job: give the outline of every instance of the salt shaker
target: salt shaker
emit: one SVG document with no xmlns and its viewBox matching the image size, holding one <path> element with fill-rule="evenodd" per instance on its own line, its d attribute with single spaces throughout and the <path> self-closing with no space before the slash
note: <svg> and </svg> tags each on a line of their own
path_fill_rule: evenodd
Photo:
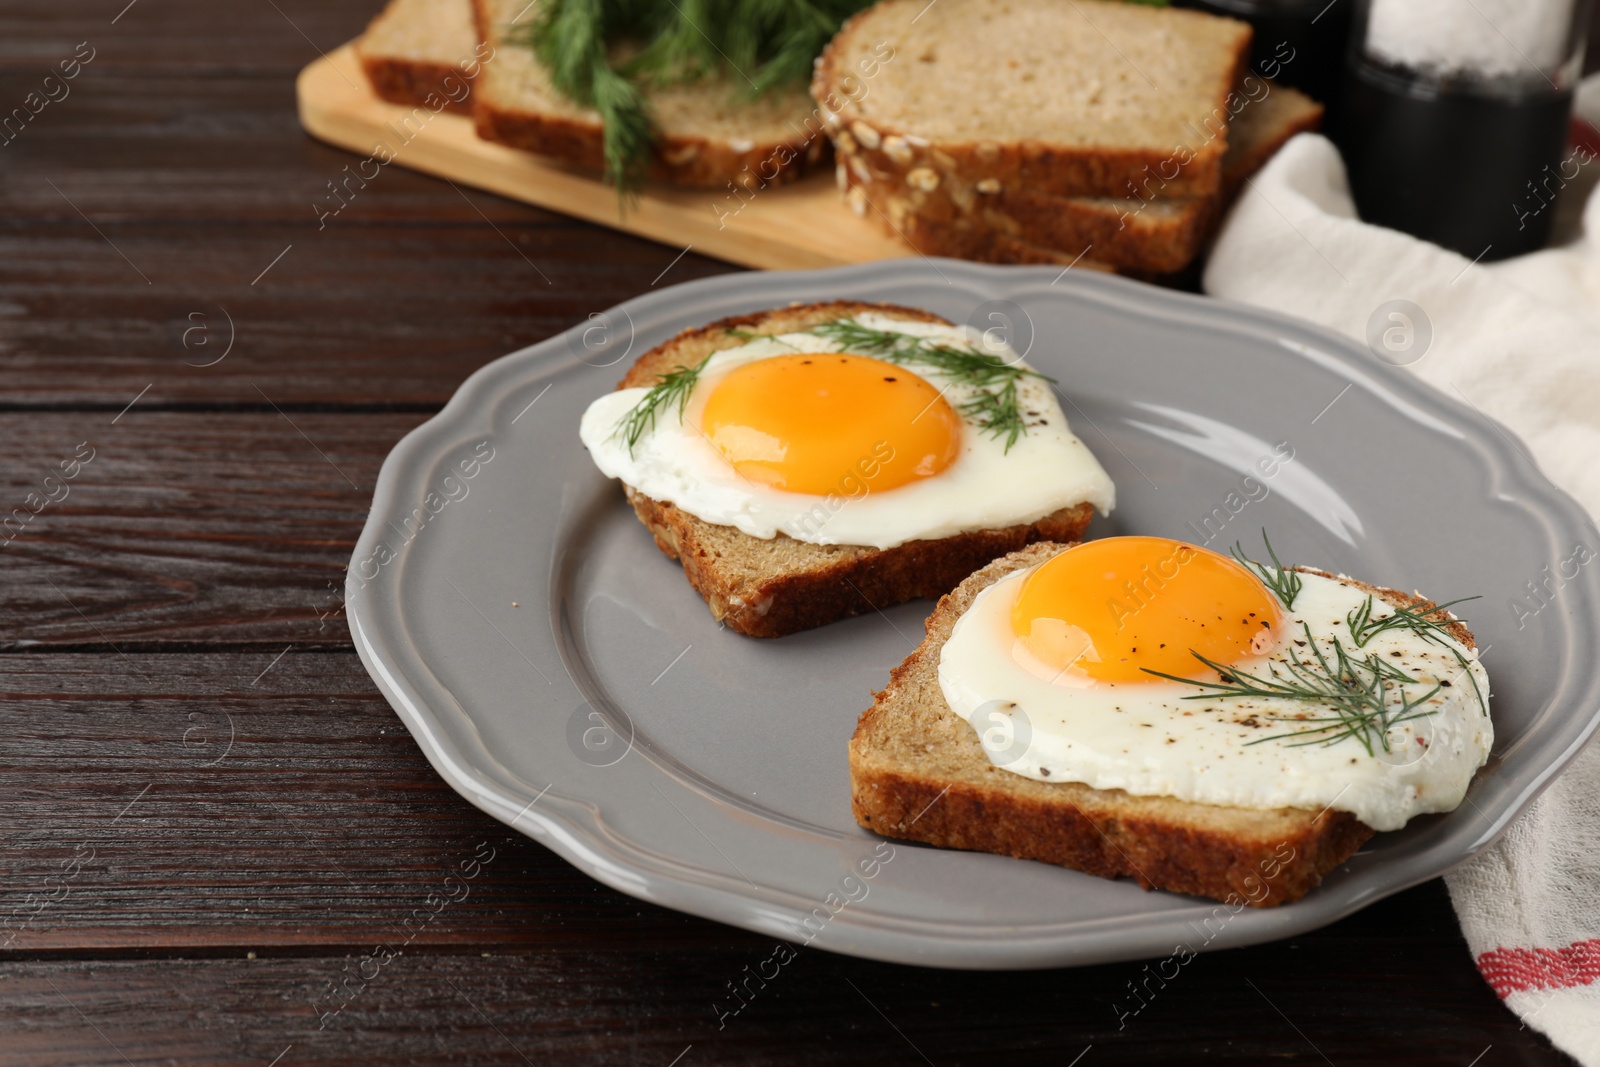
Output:
<svg viewBox="0 0 1600 1067">
<path fill-rule="evenodd" d="M 1336 138 L 1345 157 L 1355 203 L 1363 220 L 1405 231 L 1476 259 L 1491 260 L 1536 250 L 1547 241 L 1554 213 L 1550 201 L 1578 170 L 1567 149 L 1574 91 L 1580 76 L 1590 0 L 1358 0 L 1354 13 Z"/>
</svg>

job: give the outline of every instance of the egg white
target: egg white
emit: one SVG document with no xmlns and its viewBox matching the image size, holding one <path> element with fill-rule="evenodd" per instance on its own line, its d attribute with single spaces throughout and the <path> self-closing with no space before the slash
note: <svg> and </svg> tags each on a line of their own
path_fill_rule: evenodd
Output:
<svg viewBox="0 0 1600 1067">
<path fill-rule="evenodd" d="M 704 367 L 682 418 L 669 410 L 631 451 L 615 427 L 648 391 L 643 388 L 619 389 L 592 402 L 581 420 L 580 436 L 600 470 L 654 499 L 667 501 L 708 523 L 728 526 L 765 540 L 780 533 L 809 543 L 860 545 L 886 549 L 912 540 L 941 538 L 963 531 L 1027 524 L 1066 507 L 1088 501 L 1104 514 L 1114 507 L 1114 488 L 1103 467 L 1071 431 L 1048 382 L 1027 376 L 1018 383 L 1022 410 L 1038 414 L 1008 452 L 1004 441 L 964 421 L 960 455 L 938 475 L 892 489 L 872 490 L 869 478 L 852 478 L 842 471 L 838 491 L 824 495 L 793 493 L 757 484 L 741 477 L 699 429 L 701 409 L 716 384 L 733 369 L 757 360 L 801 352 L 840 352 L 838 344 L 812 334 L 792 333 L 717 352 Z M 975 345 L 1015 362 L 1015 354 L 965 326 L 904 322 L 869 312 L 856 320 L 871 328 Z M 943 392 L 955 407 L 971 396 L 969 389 L 921 366 L 907 367 Z"/>
<path fill-rule="evenodd" d="M 1419 696 L 1440 681 L 1447 683 L 1428 704 L 1434 714 L 1399 724 L 1390 732 L 1388 753 L 1375 743 L 1372 755 L 1353 737 L 1331 743 L 1305 738 L 1259 741 L 1300 727 L 1272 717 L 1317 712 L 1317 705 L 1293 700 L 1213 696 L 1190 701 L 1201 689 L 1156 678 L 1148 682 L 1053 681 L 1030 670 L 1014 656 L 1015 637 L 1009 613 L 1030 569 L 1006 577 L 980 593 L 957 623 L 941 654 L 937 677 L 948 705 L 977 730 L 992 763 L 1027 777 L 1226 806 L 1347 810 L 1378 831 L 1399 829 L 1415 814 L 1452 810 L 1460 804 L 1474 773 L 1487 759 L 1495 735 L 1486 710 L 1490 684 L 1475 652 L 1446 637 L 1447 649 L 1401 627 L 1378 633 L 1361 649 L 1351 647 L 1346 616 L 1369 595 L 1346 581 L 1308 574 L 1280 632 L 1284 642 L 1262 656 L 1235 664 L 1240 671 L 1265 677 L 1269 663 L 1285 663 L 1291 646 L 1305 659 L 1313 649 L 1292 644 L 1305 638 L 1302 622 L 1328 656 L 1336 636 L 1358 657 L 1374 653 L 1421 683 L 1406 689 Z M 1393 610 L 1378 601 L 1378 616 Z M 1450 649 L 1467 661 L 1464 670 Z"/>
</svg>

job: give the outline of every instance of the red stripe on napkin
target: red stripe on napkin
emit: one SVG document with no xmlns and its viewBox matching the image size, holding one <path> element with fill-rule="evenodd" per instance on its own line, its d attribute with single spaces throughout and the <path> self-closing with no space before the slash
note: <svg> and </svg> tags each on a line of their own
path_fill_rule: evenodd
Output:
<svg viewBox="0 0 1600 1067">
<path fill-rule="evenodd" d="M 1582 118 L 1574 116 L 1571 123 L 1569 138 L 1570 143 L 1575 147 L 1582 147 L 1594 155 L 1600 155 L 1600 129 Z"/>
<path fill-rule="evenodd" d="M 1587 939 L 1558 949 L 1536 948 L 1498 948 L 1482 954 L 1477 960 L 1478 969 L 1502 1000 L 1511 993 L 1550 988 L 1565 988 L 1589 984 L 1600 980 L 1600 939 Z"/>
</svg>

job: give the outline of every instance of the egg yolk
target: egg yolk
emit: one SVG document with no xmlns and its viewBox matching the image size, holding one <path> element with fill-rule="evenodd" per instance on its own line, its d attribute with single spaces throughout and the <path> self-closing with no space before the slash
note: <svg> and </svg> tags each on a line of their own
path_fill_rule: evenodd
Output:
<svg viewBox="0 0 1600 1067">
<path fill-rule="evenodd" d="M 935 386 L 902 368 L 873 358 L 836 352 L 777 356 L 747 363 L 729 372 L 709 393 L 700 418 L 702 431 L 740 475 L 753 482 L 789 492 L 854 497 L 907 484 L 936 475 L 950 465 L 961 451 L 961 419 Z"/>
<path fill-rule="evenodd" d="M 1111 682 L 1157 681 L 1147 670 L 1190 678 L 1205 673 L 1194 652 L 1220 664 L 1232 664 L 1275 647 L 1282 617 L 1277 600 L 1256 575 L 1236 561 L 1209 550 L 1166 538 L 1127 536 L 1090 541 L 1060 553 L 1035 569 L 1025 580 L 1010 614 L 1014 635 L 1029 657 L 1053 670 Z"/>
</svg>

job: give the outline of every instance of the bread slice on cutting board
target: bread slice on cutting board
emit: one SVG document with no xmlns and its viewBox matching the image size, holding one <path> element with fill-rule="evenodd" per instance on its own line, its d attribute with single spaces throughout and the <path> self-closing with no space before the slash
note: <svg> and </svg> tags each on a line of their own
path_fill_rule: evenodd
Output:
<svg viewBox="0 0 1600 1067">
<path fill-rule="evenodd" d="M 831 120 L 840 146 L 860 148 L 874 167 L 902 174 L 914 185 L 931 174 L 953 176 L 973 185 L 987 181 L 1062 196 L 1209 195 L 1221 188 L 1228 95 L 1243 74 L 1252 33 L 1248 24 L 1196 12 L 1101 0 L 943 0 L 884 0 L 849 20 L 819 58 L 812 86 L 816 99 L 841 103 Z M 855 75 L 889 50 L 869 80 Z"/>
<path fill-rule="evenodd" d="M 954 255 L 997 262 L 1070 262 L 1082 254 L 1085 261 L 1146 276 L 1182 270 L 1200 252 L 1237 189 L 1290 138 L 1319 124 L 1323 107 L 1296 90 L 1252 78 L 1257 96 L 1241 98 L 1228 131 L 1222 190 L 1209 196 L 1136 198 L 1054 196 L 995 180 L 973 183 L 948 175 L 908 182 L 904 174 L 877 166 L 861 151 L 840 147 L 838 177 L 855 212 L 884 224 L 927 254 Z"/>
<path fill-rule="evenodd" d="M 465 114 L 470 112 L 470 88 L 480 69 L 485 53 L 473 19 L 470 0 L 390 0 L 355 45 L 364 72 L 377 96 L 392 103 L 431 106 L 443 100 L 442 109 Z"/>
<path fill-rule="evenodd" d="M 745 98 L 730 79 L 713 77 L 701 82 L 650 89 L 647 98 L 660 133 L 649 172 L 650 179 L 683 186 L 757 188 L 790 182 L 827 158 L 830 148 L 804 89 L 777 90 L 754 99 Z M 477 31 L 495 52 L 473 92 L 473 112 L 479 137 L 595 172 L 603 167 L 603 130 L 599 113 L 560 94 L 524 39 L 537 7 L 528 0 L 471 0 Z"/>
</svg>

